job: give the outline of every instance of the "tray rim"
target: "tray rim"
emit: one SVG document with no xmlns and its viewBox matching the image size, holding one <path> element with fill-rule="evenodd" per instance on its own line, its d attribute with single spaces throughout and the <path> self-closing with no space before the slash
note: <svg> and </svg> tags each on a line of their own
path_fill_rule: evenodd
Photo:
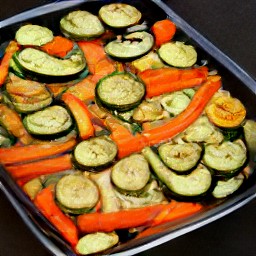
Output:
<svg viewBox="0 0 256 256">
<path fill-rule="evenodd" d="M 156 239 L 155 240 L 128 250 L 114 253 L 110 255 L 121 255 L 119 256 L 132 255 L 139 253 L 167 242 L 180 236 L 204 226 L 223 217 L 236 210 L 248 203 L 256 197 L 256 184 L 255 184 L 241 194 L 238 195 L 228 202 L 214 208 L 204 213 L 200 219 L 187 224 L 173 231 Z M 230 58 L 201 34 L 191 26 L 177 14 L 166 4 L 161 0 L 149 0 L 157 5 L 187 34 L 204 50 L 227 69 L 251 90 L 256 96 L 256 81 L 244 70 Z M 31 219 L 28 214 L 28 212 L 19 201 L 16 195 L 11 192 L 11 188 L 7 187 L 0 181 L 0 189 L 5 195 L 21 218 L 41 243 L 54 255 L 64 255 L 60 248 L 53 243 Z M 63 0 L 44 5 L 25 11 L 4 20 L 0 21 L 0 30 L 3 28 L 11 25 L 20 22 L 59 10 L 77 6 L 87 2 L 96 2 L 100 0 L 71 0 L 73 1 Z"/>
</svg>

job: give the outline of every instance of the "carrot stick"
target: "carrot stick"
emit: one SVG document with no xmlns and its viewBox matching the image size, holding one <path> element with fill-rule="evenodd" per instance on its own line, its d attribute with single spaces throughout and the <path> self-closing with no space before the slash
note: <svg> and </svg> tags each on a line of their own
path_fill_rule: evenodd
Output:
<svg viewBox="0 0 256 256">
<path fill-rule="evenodd" d="M 80 137 L 84 140 L 94 135 L 94 128 L 92 123 L 90 119 L 90 113 L 83 101 L 82 101 L 78 98 L 70 93 L 69 94 L 68 92 L 63 94 L 61 98 L 68 107 L 72 113 L 76 121 Z"/>
<path fill-rule="evenodd" d="M 82 233 L 91 233 L 100 231 L 105 232 L 110 232 L 119 229 L 123 229 L 142 226 L 146 226 L 150 225 L 156 216 L 164 209 L 165 205 L 163 203 L 158 205 L 148 206 L 141 208 L 136 209 L 122 210 L 117 212 L 103 213 L 98 213 L 98 212 L 79 215 L 77 218 L 77 225 L 79 229 Z"/>
<path fill-rule="evenodd" d="M 3 58 L 1 62 L 0 69 L 0 85 L 1 87 L 4 83 L 8 74 L 9 64 L 10 61 L 14 53 L 18 51 L 19 49 L 18 43 L 14 41 L 11 41 L 7 47 L 5 51 L 4 57 Z"/>
<path fill-rule="evenodd" d="M 104 76 L 111 73 L 115 71 L 116 69 L 114 62 L 109 59 L 106 54 L 103 46 L 98 44 L 94 42 L 90 42 L 82 41 L 78 43 L 79 47 L 81 48 L 83 52 L 87 62 L 90 73 L 93 74 L 92 81 L 96 83 L 97 82 Z"/>
<path fill-rule="evenodd" d="M 51 187 L 46 187 L 37 194 L 34 200 L 35 204 L 42 213 L 56 228 L 70 244 L 74 247 L 78 242 L 78 231 L 76 226 L 71 219 L 62 212 L 59 208 L 55 202 L 54 197 L 54 192 L 53 192 Z"/>
<path fill-rule="evenodd" d="M 167 205 L 166 205 L 165 209 L 158 214 L 155 218 L 151 225 L 151 226 L 155 226 L 161 224 L 172 221 L 182 218 L 190 216 L 198 212 L 202 209 L 202 205 L 198 203 L 182 202 L 170 201 L 172 202 Z"/>
<path fill-rule="evenodd" d="M 89 101 L 94 99 L 95 97 L 95 92 L 96 82 L 93 81 L 92 77 L 94 76 L 90 75 L 88 76 L 77 83 L 66 91 L 74 95 L 83 101 Z"/>
<path fill-rule="evenodd" d="M 172 39 L 176 32 L 176 26 L 174 23 L 167 19 L 163 20 L 161 20 L 154 23 L 151 29 L 155 37 L 155 42 L 157 47 L 158 47 Z"/>
<path fill-rule="evenodd" d="M 147 143 L 144 137 L 139 134 L 134 135 L 114 118 L 110 117 L 106 119 L 107 127 L 111 130 L 111 134 L 110 136 L 113 141 L 117 144 L 118 148 L 118 157 L 121 158 L 128 155 L 132 153 L 141 151 L 143 148 L 147 146 Z"/>
<path fill-rule="evenodd" d="M 0 148 L 0 163 L 3 164 L 9 164 L 20 163 L 26 161 L 34 160 L 46 157 L 63 153 L 71 149 L 76 145 L 76 139 L 72 139 L 68 141 L 63 143 L 52 143 L 50 142 L 46 144 L 27 145 L 27 146 L 20 147 Z"/>
<path fill-rule="evenodd" d="M 26 145 L 30 144 L 33 140 L 33 139 L 27 131 L 24 126 L 20 117 L 17 112 L 3 104 L 0 104 L 0 122 L 6 129 L 9 133 L 13 135 L 20 140 L 20 142 Z"/>
<path fill-rule="evenodd" d="M 51 55 L 57 56 L 62 58 L 66 56 L 69 51 L 71 51 L 74 45 L 72 41 L 64 37 L 59 36 L 55 36 L 53 40 L 50 42 L 42 46 L 41 49 Z"/>
<path fill-rule="evenodd" d="M 214 94 L 221 86 L 221 78 L 218 76 L 211 76 L 197 91 L 188 106 L 184 111 L 164 125 L 144 132 L 142 132 L 142 136 L 146 137 L 148 141 L 150 146 L 154 145 L 166 140 L 166 139 L 171 138 L 175 136 L 179 133 L 183 131 L 190 125 L 200 116 L 204 109 L 207 104 Z"/>
<path fill-rule="evenodd" d="M 72 167 L 71 155 L 70 154 L 66 154 L 55 158 L 46 159 L 34 162 L 16 165 L 5 166 L 5 169 L 12 175 L 14 179 L 18 179 L 23 178 L 30 176 L 37 177 L 41 175 L 43 175 L 55 173 L 66 170 L 71 169 Z"/>
<path fill-rule="evenodd" d="M 176 117 L 165 123 L 164 125 L 157 127 L 144 131 L 140 134 L 134 136 L 124 127 L 120 124 L 116 124 L 109 129 L 112 131 L 111 137 L 116 143 L 118 147 L 118 154 L 119 158 L 127 156 L 133 153 L 141 151 L 145 146 L 152 146 L 158 144 L 171 138 L 175 136 L 186 129 L 190 125 L 201 115 L 205 107 L 211 98 L 214 94 L 221 86 L 221 81 L 219 76 L 211 76 L 197 91 L 190 103 L 188 107 L 180 114 Z"/>
<path fill-rule="evenodd" d="M 194 87 L 199 85 L 207 79 L 208 71 L 207 67 L 199 67 L 201 68 L 196 68 L 189 70 L 184 70 L 167 68 L 151 69 L 146 70 L 139 73 L 138 75 L 144 83 L 146 87 L 146 97 L 158 96 L 164 93 L 168 93 L 176 91 L 183 89 Z"/>
<path fill-rule="evenodd" d="M 95 65 L 102 59 L 106 58 L 106 54 L 104 50 L 103 46 L 100 45 L 92 42 L 82 41 L 80 42 L 78 42 L 79 47 L 80 47 L 84 54 L 90 73 L 95 74 Z"/>
</svg>

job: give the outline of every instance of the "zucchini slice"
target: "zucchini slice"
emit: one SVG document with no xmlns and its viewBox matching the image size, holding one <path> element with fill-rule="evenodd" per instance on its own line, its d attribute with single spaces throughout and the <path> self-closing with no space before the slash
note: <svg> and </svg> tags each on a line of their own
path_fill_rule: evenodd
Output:
<svg viewBox="0 0 256 256">
<path fill-rule="evenodd" d="M 148 163 L 144 157 L 140 154 L 134 154 L 122 159 L 115 164 L 112 169 L 111 177 L 112 181 L 117 188 L 122 192 L 137 192 L 141 190 L 145 187 L 148 182 L 150 178 L 150 171 Z"/>
<path fill-rule="evenodd" d="M 190 45 L 186 45 L 182 42 L 177 41 L 175 42 L 169 42 L 164 44 L 159 48 L 158 53 L 161 59 L 168 64 L 175 67 L 185 68 L 193 66 L 196 63 L 197 59 L 197 53 L 194 47 Z"/>
<path fill-rule="evenodd" d="M 99 16 L 103 21 L 106 24 L 111 27 L 118 28 L 123 28 L 128 27 L 134 25 L 139 22 L 142 16 L 141 12 L 135 7 L 127 4 L 121 3 L 111 3 L 113 4 L 105 5 L 99 9 Z"/>
<path fill-rule="evenodd" d="M 171 115 L 175 116 L 179 114 L 186 109 L 189 104 L 191 100 L 186 94 L 181 91 L 178 91 L 173 93 L 165 95 L 161 100 L 161 104 L 165 110 L 169 112 Z"/>
<path fill-rule="evenodd" d="M 239 139 L 233 142 L 225 141 L 219 145 L 213 144 L 206 145 L 204 154 L 202 159 L 205 165 L 213 169 L 218 175 L 226 177 L 231 177 L 235 175 L 239 169 L 243 166 L 247 159 L 247 151 L 243 141 Z"/>
<path fill-rule="evenodd" d="M 16 33 L 15 38 L 20 45 L 28 45 L 41 46 L 53 40 L 53 33 L 50 29 L 38 25 L 28 24 L 29 25 L 25 25 L 19 28 Z"/>
<path fill-rule="evenodd" d="M 119 73 L 114 73 L 107 76 L 99 81 L 96 87 L 95 94 L 98 101 L 102 106 L 111 110 L 115 110 L 123 112 L 130 110 L 134 108 L 139 105 L 143 98 L 145 94 L 145 86 L 140 82 L 131 74 L 127 72 L 123 72 Z"/>
<path fill-rule="evenodd" d="M 1 126 L 0 127 L 0 148 L 2 148 L 9 147 L 13 145 L 15 141 L 15 137 L 14 137 L 8 133 L 6 129 Z"/>
<path fill-rule="evenodd" d="M 106 250 L 112 247 L 118 243 L 119 239 L 118 235 L 114 232 L 109 233 L 99 232 L 95 232 L 97 233 L 88 234 L 79 239 L 79 240 L 76 246 L 76 251 L 81 255 L 87 255 L 101 252 Z"/>
<path fill-rule="evenodd" d="M 216 198 L 224 198 L 232 194 L 240 188 L 240 187 L 243 183 L 245 178 L 244 175 L 240 173 L 240 174 L 227 180 L 219 180 L 212 193 L 212 195 Z"/>
<path fill-rule="evenodd" d="M 223 135 L 218 128 L 216 128 L 213 124 L 209 122 L 209 119 L 205 116 L 201 116 L 191 125 L 182 133 L 176 137 L 180 137 L 187 142 L 208 143 L 214 143 L 218 144 L 222 142 L 224 140 L 224 136 Z"/>
<path fill-rule="evenodd" d="M 133 118 L 136 122 L 141 122 L 154 121 L 159 120 L 164 118 L 164 112 L 159 101 L 143 101 L 139 106 L 134 109 Z"/>
<path fill-rule="evenodd" d="M 205 110 L 208 117 L 210 121 L 214 124 L 219 127 L 228 128 L 233 128 L 237 127 L 242 123 L 246 116 L 246 111 L 245 107 L 241 102 L 241 101 L 236 98 L 235 98 L 228 96 L 221 96 L 219 97 L 214 97 L 212 101 L 207 106 Z"/>
<path fill-rule="evenodd" d="M 252 120 L 246 120 L 246 121 L 243 127 L 246 144 L 249 150 L 249 152 L 251 160 L 256 162 L 256 122 Z"/>
<path fill-rule="evenodd" d="M 151 166 L 158 177 L 167 187 L 170 191 L 173 196 L 184 199 L 195 200 L 200 199 L 207 194 L 211 190 L 212 186 L 212 176 L 210 171 L 204 165 L 200 164 L 188 175 L 180 175 L 175 173 L 165 166 L 156 153 L 154 153 L 149 147 L 145 147 L 142 152 L 144 156 L 148 161 Z"/>
<path fill-rule="evenodd" d="M 190 170 L 196 166 L 201 156 L 202 148 L 196 143 L 173 144 L 170 143 L 166 143 L 159 146 L 158 150 L 160 157 L 165 164 L 170 168 L 178 173 L 182 173 L 186 172 Z"/>
<path fill-rule="evenodd" d="M 71 56 L 67 59 L 60 59 L 52 56 L 42 51 L 32 48 L 26 48 L 14 54 L 13 58 L 19 68 L 32 75 L 40 77 L 40 78 L 49 76 L 52 78 L 65 78 L 69 79 L 71 75 L 72 76 L 80 74 L 84 70 L 86 66 L 86 62 L 82 52 L 78 46 Z"/>
<path fill-rule="evenodd" d="M 89 169 L 94 168 L 98 169 L 100 167 L 105 167 L 114 161 L 115 158 L 117 154 L 117 147 L 115 143 L 107 136 L 98 136 L 100 137 L 95 137 L 81 142 L 77 145 L 74 151 L 74 158 L 76 163 L 82 168 Z"/>
<path fill-rule="evenodd" d="M 11 73 L 9 75 L 9 80 L 6 84 L 6 91 L 8 95 L 12 102 L 12 104 L 17 112 L 22 113 L 27 113 L 40 110 L 46 107 L 52 103 L 52 96 L 46 88 L 45 84 L 30 80 L 25 80 Z"/>
<path fill-rule="evenodd" d="M 71 129 L 73 124 L 72 119 L 67 110 L 64 108 L 60 106 L 55 105 L 55 106 L 48 107 L 40 111 L 34 112 L 36 113 L 28 114 L 23 120 L 23 122 L 26 128 L 30 134 L 41 136 L 54 136 L 58 137 L 68 133 Z"/>
<path fill-rule="evenodd" d="M 69 174 L 71 175 L 66 175 L 59 180 L 56 185 L 56 198 L 58 202 L 63 209 L 68 212 L 75 214 L 80 214 L 88 211 L 94 207 L 97 203 L 99 199 L 99 192 L 97 187 L 92 180 L 86 177 L 82 174 Z"/>
<path fill-rule="evenodd" d="M 98 17 L 87 11 L 78 10 L 69 13 L 60 20 L 60 26 L 61 30 L 65 36 L 69 37 L 75 40 L 78 40 L 89 39 L 97 37 L 101 35 L 105 32 L 105 30 L 101 22 Z"/>
<path fill-rule="evenodd" d="M 142 32 L 136 32 L 126 35 L 125 35 L 123 40 L 119 40 L 119 39 L 109 42 L 104 48 L 107 54 L 115 58 L 126 59 L 135 58 L 143 55 L 150 51 L 154 44 L 154 39 L 152 35 L 149 33 L 144 31 Z"/>
</svg>

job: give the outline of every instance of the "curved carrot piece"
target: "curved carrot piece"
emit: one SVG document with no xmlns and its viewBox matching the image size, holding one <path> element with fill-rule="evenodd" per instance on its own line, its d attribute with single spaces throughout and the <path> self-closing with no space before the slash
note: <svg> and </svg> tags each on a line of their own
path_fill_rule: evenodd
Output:
<svg viewBox="0 0 256 256">
<path fill-rule="evenodd" d="M 200 211 L 203 207 L 202 205 L 198 203 L 184 202 L 177 202 L 172 200 L 168 205 L 166 205 L 165 209 L 158 214 L 153 221 L 151 225 L 151 226 L 155 226 L 161 224 L 172 221 L 182 218 L 190 216 Z"/>
<path fill-rule="evenodd" d="M 69 51 L 71 51 L 74 45 L 72 41 L 64 37 L 59 36 L 55 36 L 53 40 L 50 42 L 42 46 L 41 49 L 51 55 L 57 56 L 62 58 L 66 56 Z"/>
<path fill-rule="evenodd" d="M 199 68 L 195 68 L 188 70 L 175 69 L 169 68 L 149 69 L 139 73 L 138 75 L 144 83 L 146 87 L 146 97 L 158 96 L 164 93 L 168 93 L 180 90 L 197 86 L 206 81 L 208 73 L 208 69 L 205 67 L 201 67 Z"/>
<path fill-rule="evenodd" d="M 0 163 L 3 164 L 8 164 L 21 163 L 21 162 L 34 160 L 46 157 L 63 153 L 71 149 L 76 145 L 76 141 L 75 139 L 71 139 L 71 140 L 61 143 L 54 143 L 50 142 L 46 144 L 27 145 L 27 146 L 20 147 L 0 148 Z"/>
<path fill-rule="evenodd" d="M 118 148 L 118 157 L 121 158 L 130 154 L 130 153 L 142 151 L 141 150 L 148 145 L 144 137 L 139 134 L 134 135 L 114 118 L 109 117 L 106 119 L 107 127 L 111 130 L 111 134 L 110 136 L 113 141 L 117 144 Z"/>
<path fill-rule="evenodd" d="M 31 143 L 34 139 L 31 136 L 27 131 L 24 126 L 20 117 L 16 111 L 3 104 L 0 104 L 0 123 L 5 127 L 8 132 L 18 138 L 22 144 L 27 145 Z"/>
<path fill-rule="evenodd" d="M 155 43 L 157 47 L 158 47 L 172 39 L 176 32 L 176 26 L 173 22 L 168 19 L 164 19 L 166 20 L 161 20 L 154 23 L 151 29 L 155 37 Z"/>
<path fill-rule="evenodd" d="M 123 229 L 142 226 L 146 226 L 150 225 L 156 216 L 164 209 L 165 205 L 160 203 L 159 205 L 147 206 L 142 208 L 125 210 L 117 211 L 119 212 L 101 213 L 97 212 L 79 215 L 77 218 L 77 225 L 79 229 L 82 233 L 91 233 L 100 231 L 105 232 L 110 232 L 119 229 Z"/>
<path fill-rule="evenodd" d="M 34 178 L 43 175 L 55 173 L 70 169 L 73 167 L 70 154 L 66 154 L 55 158 L 46 159 L 34 162 L 16 165 L 5 166 L 5 169 L 11 174 L 14 179 L 18 179 L 28 177 L 32 177 Z"/>
<path fill-rule="evenodd" d="M 62 212 L 59 208 L 55 202 L 54 197 L 54 192 L 53 192 L 51 187 L 46 187 L 37 194 L 34 200 L 35 204 L 42 213 L 57 229 L 70 244 L 74 247 L 78 242 L 78 231 L 76 226 L 71 219 Z"/>
<path fill-rule="evenodd" d="M 134 136 L 124 127 L 120 125 L 116 124 L 116 128 L 111 129 L 112 133 L 111 136 L 113 140 L 117 143 L 118 147 L 118 154 L 119 158 L 127 156 L 133 153 L 141 151 L 145 146 L 151 146 L 155 145 L 172 138 L 181 132 L 182 132 L 198 118 L 202 113 L 205 107 L 211 98 L 218 90 L 221 86 L 221 78 L 218 76 L 211 76 L 197 91 L 194 96 L 189 105 L 183 112 L 163 125 L 158 127 L 153 128 L 135 136 Z"/>
<path fill-rule="evenodd" d="M 1 87 L 4 83 L 8 74 L 9 64 L 10 61 L 14 53 L 18 51 L 19 50 L 19 46 L 17 42 L 15 41 L 10 41 L 10 42 L 5 51 L 5 53 L 0 65 L 0 85 Z"/>
<path fill-rule="evenodd" d="M 221 86 L 221 78 L 218 76 L 211 76 L 197 91 L 188 106 L 184 111 L 164 125 L 147 131 L 146 132 L 142 132 L 142 136 L 146 137 L 148 141 L 150 146 L 154 145 L 171 138 L 175 136 L 179 133 L 183 131 L 190 125 L 200 116 L 204 109 L 204 108 L 212 97 L 218 90 Z"/>
<path fill-rule="evenodd" d="M 94 128 L 92 123 L 90 119 L 90 113 L 83 101 L 82 101 L 78 98 L 70 93 L 64 93 L 61 98 L 68 107 L 75 118 L 79 133 L 80 136 L 83 140 L 88 138 L 94 135 Z"/>
</svg>

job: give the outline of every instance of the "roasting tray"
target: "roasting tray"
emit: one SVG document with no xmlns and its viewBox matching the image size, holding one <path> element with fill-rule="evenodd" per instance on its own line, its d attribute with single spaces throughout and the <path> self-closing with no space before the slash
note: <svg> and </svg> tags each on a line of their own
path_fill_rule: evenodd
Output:
<svg viewBox="0 0 256 256">
<path fill-rule="evenodd" d="M 122 1 L 138 7 L 142 12 L 146 20 L 152 23 L 156 20 L 163 19 L 167 17 L 174 21 L 177 26 L 182 32 L 199 50 L 199 54 L 209 61 L 210 65 L 216 68 L 222 77 L 224 89 L 229 90 L 233 96 L 239 98 L 246 107 L 248 119 L 256 120 L 256 113 L 253 102 L 256 101 L 256 81 L 251 77 L 240 67 L 199 33 L 188 24 L 162 1 L 158 0 L 131 0 L 129 1 Z M 246 204 L 256 197 L 256 178 L 253 172 L 256 168 L 252 161 L 249 165 L 252 175 L 244 184 L 239 191 L 227 199 L 207 203 L 205 209 L 201 212 L 191 217 L 145 230 L 137 237 L 119 245 L 106 253 L 109 255 L 133 255 L 166 242 L 210 223 L 230 213 Z M 22 219 L 42 244 L 54 255 L 62 255 L 75 256 L 76 254 L 70 247 L 61 237 L 54 227 L 47 221 L 23 192 L 3 168 L 1 168 L 0 175 L 0 188 L 18 213 Z M 0 22 L 0 58 L 1 58 L 8 41 L 14 38 L 15 32 L 22 24 L 29 22 L 49 27 L 54 31 L 59 31 L 58 22 L 63 15 L 72 10 L 77 9 L 85 9 L 89 11 L 94 12 L 104 4 L 117 1 L 95 0 L 74 0 L 72 1 L 63 1 L 45 5 L 19 14 Z"/>
</svg>

